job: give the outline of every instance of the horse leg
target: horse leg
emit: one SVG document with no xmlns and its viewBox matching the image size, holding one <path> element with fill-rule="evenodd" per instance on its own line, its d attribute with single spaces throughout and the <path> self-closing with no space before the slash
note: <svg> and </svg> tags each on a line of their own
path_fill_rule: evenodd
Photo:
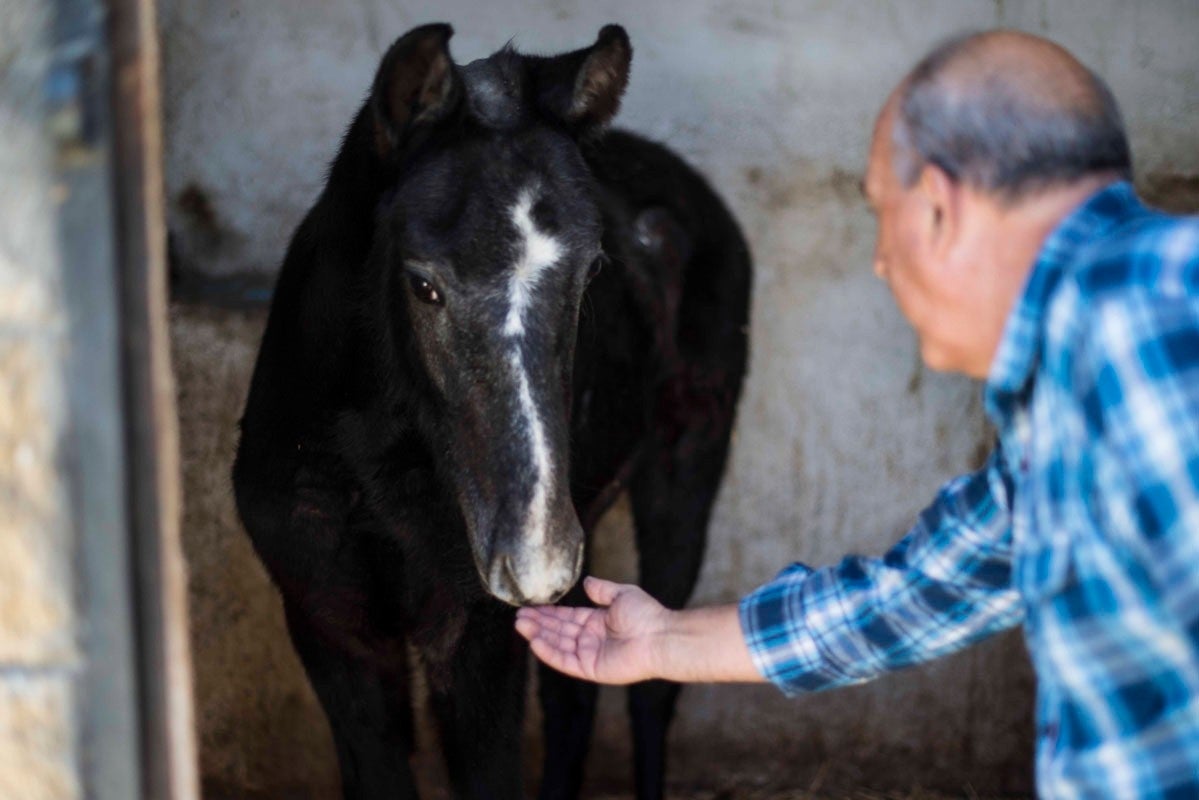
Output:
<svg viewBox="0 0 1199 800">
<path fill-rule="evenodd" d="M 392 800 L 418 797 L 409 762 L 414 740 L 406 648 L 401 639 L 375 644 L 369 652 L 347 653 L 330 644 L 293 604 L 287 603 L 287 621 L 293 643 L 330 723 L 340 766 L 343 795 L 346 800 Z"/>
<path fill-rule="evenodd" d="M 528 651 L 525 642 L 514 630 L 515 609 L 491 601 L 470 609 L 460 640 L 447 656 L 426 660 L 431 705 L 438 723 L 449 775 L 456 797 L 474 800 L 516 800 L 522 797 L 521 740 Z"/>
<path fill-rule="evenodd" d="M 582 783 L 584 762 L 590 743 L 599 689 L 594 683 L 573 679 L 538 662 L 539 697 L 543 713 L 544 762 L 541 787 L 539 793 L 540 800 L 571 800 L 578 797 Z M 591 605 L 581 587 L 581 581 L 559 602 L 567 606 Z M 583 573 L 588 572 L 585 563 Z"/>
<path fill-rule="evenodd" d="M 669 608 L 678 609 L 686 603 L 696 583 L 703 556 L 711 507 L 718 489 L 728 451 L 728 427 L 713 434 L 699 427 L 685 431 L 680 438 L 658 439 L 631 483 L 630 490 L 638 543 L 641 587 Z M 635 787 L 638 800 L 659 800 L 663 795 L 666 737 L 680 690 L 679 684 L 661 680 L 652 680 L 629 686 L 628 703 L 634 738 Z"/>
</svg>

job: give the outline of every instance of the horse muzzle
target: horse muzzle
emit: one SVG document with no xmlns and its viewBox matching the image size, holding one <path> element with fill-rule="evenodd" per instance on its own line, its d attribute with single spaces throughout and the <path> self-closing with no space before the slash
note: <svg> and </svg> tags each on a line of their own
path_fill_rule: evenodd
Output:
<svg viewBox="0 0 1199 800">
<path fill-rule="evenodd" d="M 569 536 L 563 537 L 568 543 L 555 543 L 537 547 L 496 547 L 485 572 L 485 585 L 488 591 L 499 600 L 514 606 L 548 604 L 554 603 L 569 591 L 580 578 L 584 552 L 582 531 L 576 520 Z"/>
</svg>

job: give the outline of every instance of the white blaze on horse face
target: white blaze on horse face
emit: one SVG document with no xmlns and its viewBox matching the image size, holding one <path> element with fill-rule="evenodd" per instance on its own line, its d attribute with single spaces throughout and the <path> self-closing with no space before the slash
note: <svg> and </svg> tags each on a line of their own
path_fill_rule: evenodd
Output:
<svg viewBox="0 0 1199 800">
<path fill-rule="evenodd" d="M 533 494 L 525 521 L 520 553 L 512 566 L 517 580 L 528 597 L 554 589 L 564 576 L 544 561 L 549 523 L 549 497 L 552 474 L 552 462 L 543 424 L 532 394 L 529 378 L 523 362 L 522 347 L 526 318 L 542 273 L 558 261 L 563 249 L 556 239 L 537 228 L 531 214 L 534 198 L 532 189 L 521 193 L 510 215 L 518 234 L 517 257 L 509 284 L 509 308 L 503 332 L 511 339 L 509 361 L 517 382 L 520 408 L 529 440 L 535 477 Z"/>
<path fill-rule="evenodd" d="M 542 272 L 556 263 L 561 253 L 560 245 L 554 238 L 537 229 L 530 213 L 534 199 L 532 190 L 525 190 L 520 196 L 512 211 L 511 218 L 518 232 L 519 242 L 519 255 L 514 268 L 509 289 L 510 304 L 504 331 L 507 336 L 523 336 L 525 315 L 532 300 L 534 292 Z"/>
</svg>

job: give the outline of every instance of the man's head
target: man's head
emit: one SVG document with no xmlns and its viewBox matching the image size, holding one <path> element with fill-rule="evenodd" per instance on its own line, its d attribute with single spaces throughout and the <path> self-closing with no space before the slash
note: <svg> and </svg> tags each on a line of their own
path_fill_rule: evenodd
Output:
<svg viewBox="0 0 1199 800">
<path fill-rule="evenodd" d="M 924 361 L 932 368 L 986 377 L 1006 319 L 1046 234 L 1075 206 L 1102 184 L 1131 175 L 1128 145 L 1115 101 L 1103 82 L 1065 50 L 1048 41 L 1023 33 L 1000 31 L 960 37 L 941 45 L 924 58 L 890 96 L 876 123 L 865 184 L 867 198 L 879 219 L 874 271 L 890 285 L 901 310 L 917 331 Z"/>
</svg>

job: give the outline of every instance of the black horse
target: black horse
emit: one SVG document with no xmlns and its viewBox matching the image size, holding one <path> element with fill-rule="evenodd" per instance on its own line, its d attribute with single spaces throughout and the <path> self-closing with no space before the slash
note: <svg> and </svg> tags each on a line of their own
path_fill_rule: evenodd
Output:
<svg viewBox="0 0 1199 800">
<path fill-rule="evenodd" d="M 554 57 L 525 56 L 507 48 L 467 66 L 455 65 L 448 52 L 449 25 L 427 25 L 400 37 L 383 58 L 369 97 L 350 126 L 320 196 L 295 233 L 282 266 L 244 413 L 233 479 L 240 516 L 284 601 L 291 637 L 332 725 L 346 798 L 413 797 L 409 644 L 425 670 L 451 779 L 458 797 L 520 797 L 519 752 L 528 650 L 513 628 L 515 604 L 584 601 L 577 585 L 587 562 L 585 535 L 622 488 L 631 492 L 643 586 L 670 607 L 682 606 L 696 581 L 744 371 L 751 270 L 746 244 L 730 214 L 702 179 L 666 149 L 626 133 L 604 133 L 627 83 L 632 50 L 623 28 L 606 26 L 592 47 Z M 546 757 L 541 797 L 574 797 L 578 792 L 595 709 L 596 688 L 542 670 Z M 638 797 L 661 797 L 665 738 L 679 687 L 650 681 L 630 688 Z"/>
</svg>

